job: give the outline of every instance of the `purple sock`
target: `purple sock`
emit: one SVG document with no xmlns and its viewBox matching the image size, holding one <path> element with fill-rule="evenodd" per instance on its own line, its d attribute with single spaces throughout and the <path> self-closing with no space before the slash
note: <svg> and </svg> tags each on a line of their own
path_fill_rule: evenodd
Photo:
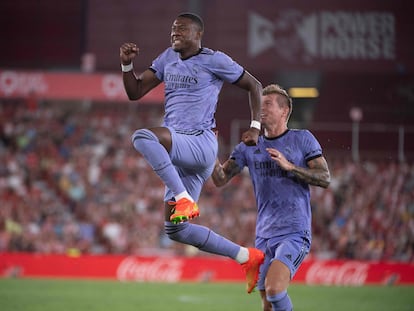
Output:
<svg viewBox="0 0 414 311">
<path fill-rule="evenodd" d="M 158 175 L 167 187 L 171 190 L 174 195 L 184 192 L 186 190 L 175 168 L 172 163 L 168 153 L 160 143 L 156 135 L 149 130 L 146 129 L 136 130 L 132 137 L 134 148 L 143 155 L 143 156 L 151 166 L 156 174 Z"/>
<path fill-rule="evenodd" d="M 210 253 L 229 257 L 235 259 L 240 249 L 240 246 L 218 234 L 206 227 L 186 222 L 178 224 L 177 225 L 170 222 L 165 222 L 165 231 L 172 240 L 186 244 L 192 245 L 203 251 Z"/>
<path fill-rule="evenodd" d="M 293 310 L 293 306 L 290 298 L 286 290 L 282 292 L 277 294 L 273 296 L 268 296 L 266 297 L 269 302 L 271 302 L 273 311 L 291 311 Z"/>
</svg>

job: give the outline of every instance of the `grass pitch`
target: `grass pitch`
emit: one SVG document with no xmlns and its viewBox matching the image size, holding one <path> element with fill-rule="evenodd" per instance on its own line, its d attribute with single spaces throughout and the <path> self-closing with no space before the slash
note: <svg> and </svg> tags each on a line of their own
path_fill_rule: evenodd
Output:
<svg viewBox="0 0 414 311">
<path fill-rule="evenodd" d="M 183 283 L 171 284 L 149 283 L 124 283 L 111 281 L 28 279 L 0 279 L 0 311 L 66 311 L 79 310 L 92 311 L 96 310 L 103 311 L 165 311 L 194 311 L 240 311 L 261 310 L 259 293 L 255 292 L 249 295 L 245 293 L 244 283 Z M 288 289 L 294 305 L 295 311 L 383 311 L 414 311 L 414 287 L 377 286 L 349 287 L 310 286 L 294 284 Z"/>
</svg>

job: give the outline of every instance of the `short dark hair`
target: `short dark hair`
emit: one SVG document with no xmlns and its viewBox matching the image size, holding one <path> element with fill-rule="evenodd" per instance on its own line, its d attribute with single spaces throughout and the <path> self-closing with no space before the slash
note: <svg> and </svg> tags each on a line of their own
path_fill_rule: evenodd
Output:
<svg viewBox="0 0 414 311">
<path fill-rule="evenodd" d="M 204 23 L 201 17 L 198 15 L 194 13 L 185 12 L 180 14 L 176 17 L 181 17 L 190 19 L 199 26 L 200 30 L 203 31 L 204 31 Z"/>
</svg>

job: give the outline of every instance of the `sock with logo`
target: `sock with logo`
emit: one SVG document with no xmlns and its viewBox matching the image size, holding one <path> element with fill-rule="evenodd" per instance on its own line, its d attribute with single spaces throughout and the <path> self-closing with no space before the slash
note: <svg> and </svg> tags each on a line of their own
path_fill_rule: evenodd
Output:
<svg viewBox="0 0 414 311">
<path fill-rule="evenodd" d="M 206 227 L 186 222 L 175 224 L 165 221 L 165 231 L 169 238 L 175 241 L 195 246 L 201 250 L 210 253 L 229 257 L 235 260 L 240 251 L 240 246 L 218 234 Z"/>
</svg>

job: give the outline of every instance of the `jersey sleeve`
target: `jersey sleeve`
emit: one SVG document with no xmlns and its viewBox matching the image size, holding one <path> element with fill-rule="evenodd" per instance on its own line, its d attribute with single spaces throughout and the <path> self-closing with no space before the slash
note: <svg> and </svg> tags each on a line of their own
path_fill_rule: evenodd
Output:
<svg viewBox="0 0 414 311">
<path fill-rule="evenodd" d="M 210 65 L 210 70 L 217 76 L 224 81 L 231 83 L 234 83 L 238 81 L 244 72 L 244 68 L 236 62 L 230 57 L 226 54 L 217 50 L 213 55 L 213 59 Z"/>
<path fill-rule="evenodd" d="M 322 156 L 322 149 L 320 144 L 313 134 L 308 130 L 304 131 L 303 139 L 304 153 L 304 157 L 306 161 L 307 162 L 318 157 Z"/>
<path fill-rule="evenodd" d="M 240 170 L 243 170 L 244 167 L 247 166 L 247 162 L 244 151 L 246 146 L 244 143 L 239 143 L 233 150 L 229 158 L 235 160 L 236 164 L 239 166 Z"/>
<path fill-rule="evenodd" d="M 153 71 L 158 79 L 161 81 L 164 81 L 164 68 L 166 64 L 170 53 L 170 49 L 169 48 L 165 50 L 155 59 L 154 59 L 149 69 Z"/>
</svg>

